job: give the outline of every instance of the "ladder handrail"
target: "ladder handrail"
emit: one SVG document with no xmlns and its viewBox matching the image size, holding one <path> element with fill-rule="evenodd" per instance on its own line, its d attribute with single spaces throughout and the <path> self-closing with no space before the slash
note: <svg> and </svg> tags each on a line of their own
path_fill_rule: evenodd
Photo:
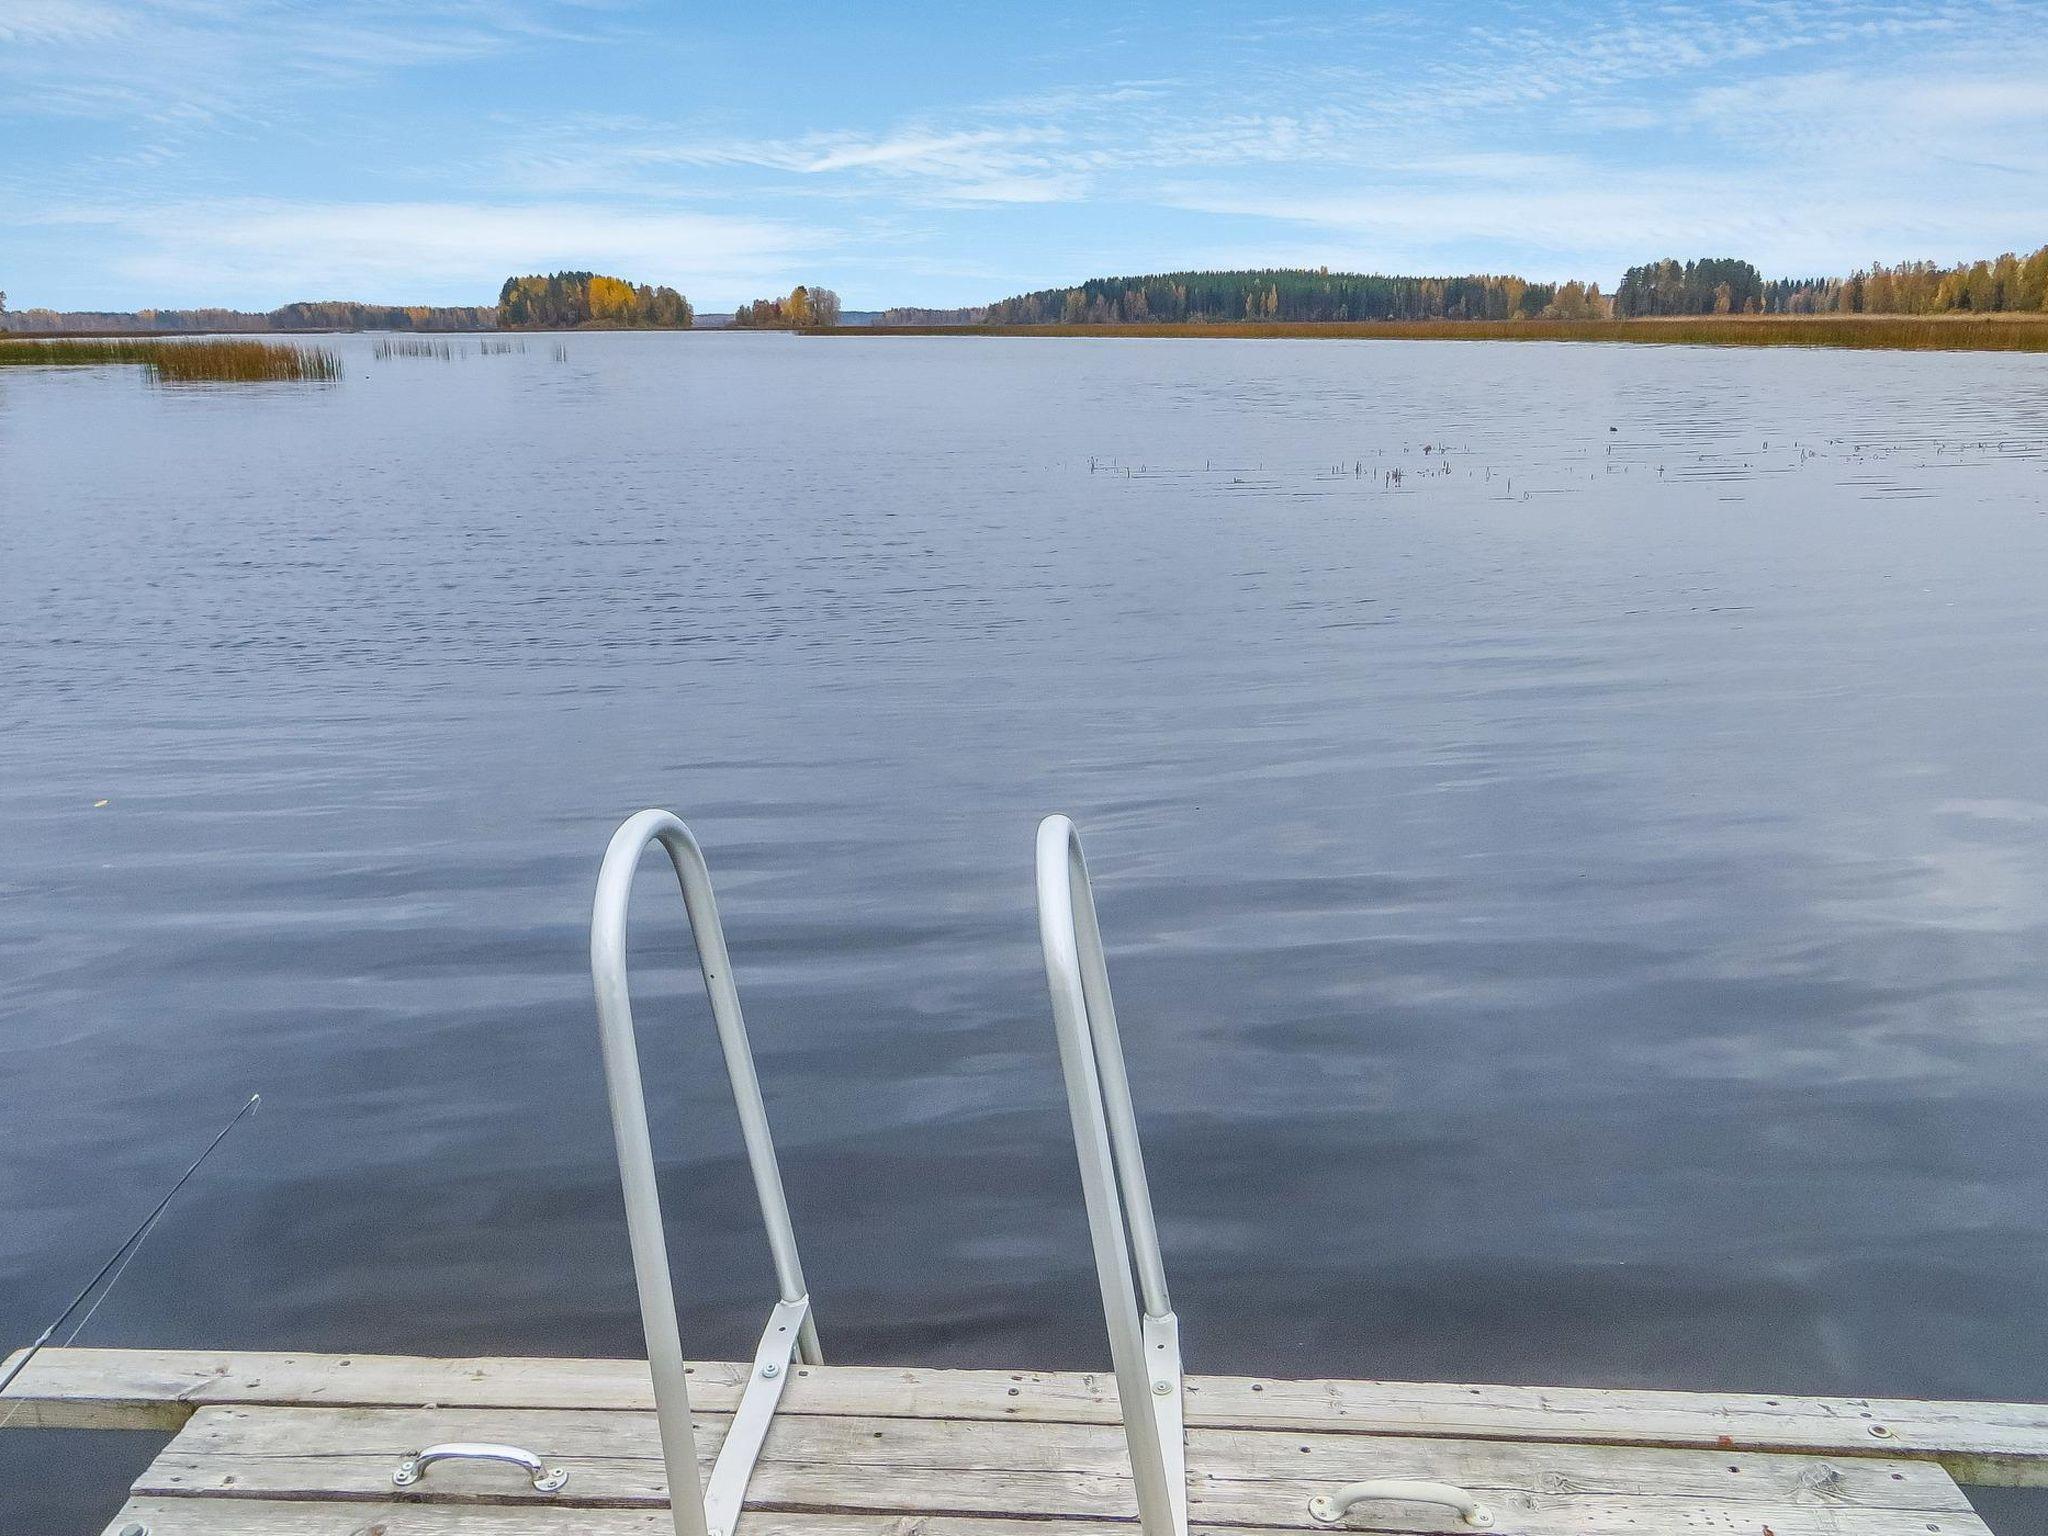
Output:
<svg viewBox="0 0 2048 1536">
<path fill-rule="evenodd" d="M 1039 825 L 1036 848 L 1036 881 L 1040 934 L 1100 1288 L 1144 1536 L 1182 1536 L 1187 1526 L 1178 1324 L 1171 1307 L 1093 897 L 1078 832 L 1069 818 L 1054 814 Z"/>
<path fill-rule="evenodd" d="M 705 858 L 689 827 L 667 810 L 643 810 L 625 821 L 610 840 L 599 875 L 592 919 L 591 960 L 607 1089 L 676 1536 L 729 1536 L 751 1464 L 788 1373 L 774 1362 L 775 1332 L 789 1333 L 788 1320 L 802 1316 L 787 1353 L 814 1365 L 822 1360 L 777 1162 Z M 686 1377 L 629 994 L 626 959 L 626 919 L 634 877 L 646 847 L 659 841 L 678 878 L 732 1088 L 774 1262 L 780 1298 L 763 1339 L 763 1363 L 748 1383 L 765 1405 L 751 1449 L 736 1445 L 737 1416 L 712 1477 L 714 1501 L 730 1504 L 710 1524 L 698 1467 Z M 724 1448 L 736 1452 L 730 1470 Z"/>
</svg>

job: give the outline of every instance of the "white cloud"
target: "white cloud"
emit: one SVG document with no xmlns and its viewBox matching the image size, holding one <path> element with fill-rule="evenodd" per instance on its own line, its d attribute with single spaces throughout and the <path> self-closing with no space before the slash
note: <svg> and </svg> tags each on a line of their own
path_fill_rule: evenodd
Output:
<svg viewBox="0 0 2048 1536">
<path fill-rule="evenodd" d="M 293 94 L 304 84 L 352 85 L 372 77 L 464 60 L 490 58 L 541 45 L 601 40 L 610 34 L 587 25 L 588 10 L 562 0 L 425 0 L 399 7 L 380 0 L 323 0 L 311 5 L 278 4 L 273 0 L 0 0 L 0 112 L 157 120 L 175 112 L 218 117 L 300 114 L 304 103 Z"/>
<path fill-rule="evenodd" d="M 2025 130 L 2048 122 L 2048 36 L 2041 47 L 2002 51 L 1997 58 L 1927 60 L 1911 71 L 1833 68 L 1703 87 L 1689 96 L 1677 116 L 1730 137 L 1768 135 L 1783 151 L 1810 153 L 1823 142 L 1833 151 L 1857 145 L 1890 161 L 1898 152 L 1961 142 L 1985 147 L 1985 133 L 2003 129 Z"/>
<path fill-rule="evenodd" d="M 952 171 L 986 168 L 993 159 L 1004 160 L 1017 146 L 1050 137 L 1021 132 L 981 131 L 946 135 L 912 135 L 866 142 L 849 140 L 810 156 L 798 154 L 792 167 L 810 173 L 865 168 L 891 170 Z"/>
<path fill-rule="evenodd" d="M 462 302 L 489 302 L 507 275 L 538 270 L 595 269 L 679 287 L 696 301 L 728 302 L 734 293 L 750 293 L 755 273 L 779 270 L 818 247 L 824 235 L 771 221 L 573 204 L 506 206 L 447 203 L 314 204 L 237 201 L 113 209 L 87 208 L 44 215 L 38 223 L 98 227 L 120 238 L 116 270 L 165 302 L 218 302 L 228 293 L 265 307 L 295 299 L 349 297 L 400 303 L 453 294 Z"/>
<path fill-rule="evenodd" d="M 95 0 L 0 0 L 0 43 L 25 46 L 103 42 L 120 34 L 129 24 L 128 14 L 118 7 Z"/>
<path fill-rule="evenodd" d="M 811 191 L 803 182 L 889 187 L 910 198 L 949 203 L 1034 203 L 1076 200 L 1088 192 L 1088 154 L 1069 148 L 1064 130 L 1031 123 L 941 131 L 911 124 L 880 133 L 822 132 L 784 140 L 680 138 L 651 125 L 594 122 L 547 135 L 514 157 L 526 173 L 550 184 L 664 195 L 681 190 L 685 172 L 707 169 L 753 169 L 792 179 L 787 189 Z"/>
<path fill-rule="evenodd" d="M 1610 283 L 1624 266 L 1663 254 L 1742 256 L 1777 276 L 1844 271 L 1871 260 L 1929 256 L 1951 260 L 1994 252 L 2014 244 L 2014 230 L 2048 228 L 2048 200 L 2028 182 L 2003 202 L 1984 194 L 1962 203 L 1933 189 L 1918 196 L 1815 184 L 1803 175 L 1764 178 L 1732 172 L 1624 172 L 1560 159 L 1539 175 L 1484 179 L 1389 181 L 1304 194 L 1191 184 L 1162 192 L 1163 201 L 1191 211 L 1318 230 L 1327 242 L 1313 261 L 1385 271 L 1508 266 L 1532 278 L 1592 277 Z M 1317 251 L 1297 235 L 1285 237 L 1296 248 Z"/>
<path fill-rule="evenodd" d="M 1948 127 L 1978 127 L 2048 120 L 2048 59 L 2036 55 L 2035 66 L 1997 78 L 1973 78 L 1942 80 L 1915 80 L 1904 83 L 1903 100 L 1907 110 L 1924 122 L 1931 119 Z"/>
</svg>

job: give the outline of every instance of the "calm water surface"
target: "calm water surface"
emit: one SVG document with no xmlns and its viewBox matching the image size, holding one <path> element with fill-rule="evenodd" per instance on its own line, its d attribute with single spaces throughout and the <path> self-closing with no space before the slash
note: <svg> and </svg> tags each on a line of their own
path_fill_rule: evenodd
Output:
<svg viewBox="0 0 2048 1536">
<path fill-rule="evenodd" d="M 515 355 L 380 360 L 356 337 L 339 387 L 173 392 L 125 371 L 0 375 L 0 1339 L 31 1336 L 248 1092 L 266 1105 L 176 1208 L 82 1342 L 358 1351 L 633 1354 L 641 1350 L 597 1060 L 585 945 L 597 857 L 617 820 L 647 804 L 682 813 L 711 855 L 828 1354 L 842 1361 L 1081 1367 L 1106 1363 L 1031 911 L 1033 823 L 1064 809 L 1087 834 L 1191 1369 L 1926 1395 L 2048 1396 L 2048 370 L 2041 358 L 1490 344 L 794 339 L 709 335 L 537 338 Z M 691 1349 L 728 1358 L 752 1348 L 772 1284 L 674 893 L 648 871 L 634 922 L 642 1019 Z M 0 1529 L 98 1530 L 147 1441 L 0 1435 Z"/>
</svg>

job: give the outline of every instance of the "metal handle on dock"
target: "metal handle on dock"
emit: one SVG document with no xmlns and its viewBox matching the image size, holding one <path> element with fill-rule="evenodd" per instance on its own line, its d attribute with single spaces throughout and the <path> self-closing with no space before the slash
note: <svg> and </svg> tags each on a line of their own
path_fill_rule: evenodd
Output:
<svg viewBox="0 0 2048 1536">
<path fill-rule="evenodd" d="M 1181 1367 L 1177 1319 L 1171 1307 L 1094 902 L 1078 832 L 1068 817 L 1054 814 L 1040 824 L 1035 848 L 1040 933 L 1099 1282 L 1144 1536 L 1186 1536 L 1187 1508 Z"/>
<path fill-rule="evenodd" d="M 795 1358 L 816 1365 L 822 1358 L 776 1158 L 706 862 L 690 829 L 669 811 L 645 810 L 629 818 L 612 837 L 599 874 L 591 934 L 592 971 L 609 1101 L 676 1536 L 730 1536 L 740 1512 L 748 1480 Z M 660 842 L 678 878 L 731 1085 L 777 1276 L 779 1295 L 707 1486 L 700 1481 L 685 1369 L 634 1031 L 626 966 L 626 918 L 634 876 L 646 847 Z"/>
<path fill-rule="evenodd" d="M 431 1466 L 439 1462 L 459 1460 L 498 1462 L 513 1465 L 528 1473 L 534 1491 L 545 1493 L 557 1491 L 565 1485 L 569 1476 L 565 1468 L 547 1468 L 537 1456 L 520 1448 L 501 1444 L 455 1442 L 430 1446 L 408 1455 L 393 1473 L 394 1486 L 409 1487 L 419 1482 Z"/>
<path fill-rule="evenodd" d="M 1491 1511 L 1470 1492 L 1449 1484 L 1435 1481 L 1395 1478 L 1381 1478 L 1355 1482 L 1338 1489 L 1334 1494 L 1312 1497 L 1308 1507 L 1312 1518 L 1321 1523 L 1334 1524 L 1344 1519 L 1355 1505 L 1370 1500 L 1385 1500 L 1445 1505 L 1456 1510 L 1466 1526 L 1477 1529 L 1490 1528 L 1495 1521 Z"/>
</svg>

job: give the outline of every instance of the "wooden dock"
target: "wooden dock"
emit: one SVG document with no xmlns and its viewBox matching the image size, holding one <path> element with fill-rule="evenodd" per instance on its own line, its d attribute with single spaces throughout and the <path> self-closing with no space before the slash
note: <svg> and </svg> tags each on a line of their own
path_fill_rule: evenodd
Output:
<svg viewBox="0 0 2048 1536">
<path fill-rule="evenodd" d="M 1759 1536 L 1981 1536 L 1986 1531 L 1958 1484 L 2048 1485 L 2048 1405 L 1191 1376 L 1184 1383 L 1190 1529 L 1214 1536 L 1253 1530 L 1327 1530 L 1307 1514 L 1310 1496 L 1359 1477 L 1406 1476 L 1455 1481 L 1484 1497 L 1503 1536 L 1635 1536 L 1693 1532 Z M 0 1401 L 14 1428 L 136 1429 L 172 1435 L 105 1530 L 110 1536 L 139 1525 L 151 1536 L 667 1536 L 666 1494 L 647 1365 L 630 1361 L 52 1349 L 37 1357 Z M 737 1536 L 1132 1536 L 1136 1513 L 1113 1376 L 1090 1374 L 796 1365 L 751 1482 Z M 535 1494 L 515 1467 L 446 1463 L 408 1490 L 393 1487 L 393 1472 L 406 1454 L 442 1440 L 521 1444 L 571 1475 L 560 1493 Z M 689 1368 L 700 1453 L 708 1469 L 750 1366 L 702 1363 Z M 1439 1507 L 1379 1503 L 1350 1515 L 1341 1530 L 1455 1532 L 1457 1516 Z"/>
</svg>

